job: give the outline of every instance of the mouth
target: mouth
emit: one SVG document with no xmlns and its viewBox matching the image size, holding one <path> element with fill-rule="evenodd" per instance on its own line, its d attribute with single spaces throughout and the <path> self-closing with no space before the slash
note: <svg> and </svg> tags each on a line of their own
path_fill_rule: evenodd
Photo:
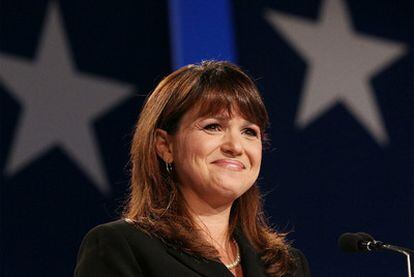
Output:
<svg viewBox="0 0 414 277">
<path fill-rule="evenodd" d="M 236 160 L 226 159 L 220 159 L 215 161 L 211 163 L 220 167 L 235 171 L 240 171 L 246 169 L 246 168 L 242 162 Z"/>
</svg>

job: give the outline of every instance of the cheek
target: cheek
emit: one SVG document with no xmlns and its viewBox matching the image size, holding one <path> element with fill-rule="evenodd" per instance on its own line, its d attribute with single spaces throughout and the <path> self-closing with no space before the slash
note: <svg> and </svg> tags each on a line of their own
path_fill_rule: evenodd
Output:
<svg viewBox="0 0 414 277">
<path fill-rule="evenodd" d="M 262 157 L 262 148 L 261 144 L 257 144 L 255 145 L 251 145 L 250 150 L 250 157 L 252 165 L 255 168 L 260 168 Z"/>
<path fill-rule="evenodd" d="M 258 165 L 259 169 L 260 169 L 262 158 L 262 151 L 261 150 L 257 153 L 257 157 Z"/>
<path fill-rule="evenodd" d="M 184 140 L 182 140 L 180 146 L 175 149 L 176 152 L 174 156 L 176 165 L 177 175 L 178 179 L 182 186 L 187 187 L 192 187 L 192 184 L 203 184 L 211 181 L 210 178 L 211 178 L 208 167 L 208 148 L 204 143 L 200 143 L 200 138 L 192 136 Z"/>
<path fill-rule="evenodd" d="M 208 161 L 209 154 L 210 154 L 214 146 L 212 145 L 211 141 L 202 136 L 202 134 L 191 134 L 193 135 L 184 136 L 180 138 L 174 149 L 174 156 L 175 162 L 182 165 L 184 170 L 186 166 L 195 167 L 200 167 Z"/>
</svg>

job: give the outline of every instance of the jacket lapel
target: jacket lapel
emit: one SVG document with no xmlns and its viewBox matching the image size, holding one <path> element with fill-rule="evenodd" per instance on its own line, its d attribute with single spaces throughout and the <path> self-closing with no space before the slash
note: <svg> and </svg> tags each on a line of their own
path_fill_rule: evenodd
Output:
<svg viewBox="0 0 414 277">
<path fill-rule="evenodd" d="M 240 253 L 242 266 L 243 270 L 243 275 L 246 277 L 266 277 L 262 263 L 259 257 L 256 252 L 245 237 L 241 233 L 236 231 L 236 239 L 240 249 Z"/>
<path fill-rule="evenodd" d="M 172 247 L 167 247 L 167 252 L 177 260 L 202 276 L 209 277 L 215 277 L 219 276 L 228 277 L 234 277 L 233 275 L 222 263 L 214 261 L 202 259 L 193 256 Z M 240 232 L 236 232 L 236 240 L 238 244 L 240 251 L 241 261 L 243 272 L 244 277 L 266 277 L 262 263 L 259 257 L 253 248 L 248 241 Z"/>
<path fill-rule="evenodd" d="M 177 260 L 202 276 L 209 277 L 215 277 L 220 276 L 227 277 L 233 277 L 230 271 L 221 263 L 214 261 L 197 258 L 186 253 L 175 249 L 168 246 L 167 252 Z"/>
</svg>

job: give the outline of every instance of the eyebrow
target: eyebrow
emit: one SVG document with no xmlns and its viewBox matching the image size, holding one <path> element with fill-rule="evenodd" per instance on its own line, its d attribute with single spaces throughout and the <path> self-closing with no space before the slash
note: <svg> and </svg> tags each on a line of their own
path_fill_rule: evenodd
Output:
<svg viewBox="0 0 414 277">
<path fill-rule="evenodd" d="M 231 116 L 227 115 L 208 115 L 206 116 L 200 117 L 201 120 L 209 119 L 210 118 L 215 119 L 220 121 L 229 120 L 232 118 Z M 259 125 L 248 120 L 242 117 L 243 120 L 245 125 L 255 125 L 260 127 Z"/>
<path fill-rule="evenodd" d="M 220 120 L 227 120 L 231 119 L 231 116 L 227 115 L 212 115 L 204 117 L 207 119 L 208 118 L 212 118 Z"/>
</svg>

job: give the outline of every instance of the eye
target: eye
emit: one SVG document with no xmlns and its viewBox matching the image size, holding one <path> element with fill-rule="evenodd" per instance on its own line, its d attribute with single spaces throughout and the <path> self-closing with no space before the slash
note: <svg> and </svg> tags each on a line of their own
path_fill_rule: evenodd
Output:
<svg viewBox="0 0 414 277">
<path fill-rule="evenodd" d="M 213 132 L 219 131 L 221 130 L 221 126 L 220 125 L 216 123 L 211 123 L 213 124 L 209 124 L 204 127 L 205 130 L 210 131 L 215 131 Z"/>
<path fill-rule="evenodd" d="M 250 128 L 246 128 L 243 130 L 243 134 L 245 134 L 252 137 L 258 137 L 258 131 L 254 130 L 256 129 Z"/>
</svg>

